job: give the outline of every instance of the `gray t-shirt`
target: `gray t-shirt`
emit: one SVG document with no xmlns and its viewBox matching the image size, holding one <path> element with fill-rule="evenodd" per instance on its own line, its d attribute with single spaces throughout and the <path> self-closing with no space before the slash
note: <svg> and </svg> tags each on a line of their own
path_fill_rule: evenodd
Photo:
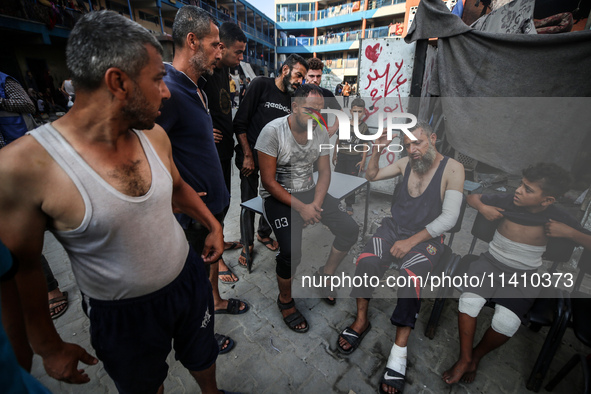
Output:
<svg viewBox="0 0 591 394">
<path fill-rule="evenodd" d="M 321 156 L 329 155 L 330 149 L 320 149 L 320 144 L 329 144 L 328 133 L 323 129 L 317 126 L 313 132 L 313 139 L 308 141 L 306 145 L 300 145 L 293 136 L 288 123 L 288 115 L 269 122 L 262 130 L 256 142 L 255 149 L 270 156 L 277 158 L 276 181 L 290 193 L 304 192 L 312 189 L 315 185 L 312 175 L 313 171 L 313 163 Z M 261 197 L 266 198 L 270 196 L 269 192 L 265 190 L 261 183 L 259 190 Z"/>
</svg>

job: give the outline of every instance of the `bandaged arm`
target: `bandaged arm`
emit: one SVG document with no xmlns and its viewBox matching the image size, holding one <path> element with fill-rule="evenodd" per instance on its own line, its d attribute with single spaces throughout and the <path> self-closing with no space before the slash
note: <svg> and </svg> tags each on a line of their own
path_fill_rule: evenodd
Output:
<svg viewBox="0 0 591 394">
<path fill-rule="evenodd" d="M 459 217 L 463 196 L 462 192 L 455 190 L 446 190 L 443 201 L 441 214 L 434 220 L 426 226 L 426 229 L 431 236 L 435 238 L 454 227 Z"/>
</svg>

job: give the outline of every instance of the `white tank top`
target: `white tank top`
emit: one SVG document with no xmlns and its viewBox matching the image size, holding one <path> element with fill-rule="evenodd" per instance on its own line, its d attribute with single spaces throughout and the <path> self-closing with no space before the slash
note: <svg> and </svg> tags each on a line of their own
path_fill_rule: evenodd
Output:
<svg viewBox="0 0 591 394">
<path fill-rule="evenodd" d="M 152 176 L 150 189 L 145 195 L 137 197 L 128 196 L 116 190 L 96 173 L 61 135 L 55 128 L 48 124 L 30 132 L 74 182 L 84 201 L 85 213 L 82 222 L 78 228 L 68 231 L 51 230 L 68 253 L 74 275 L 82 292 L 88 296 L 100 300 L 115 300 L 141 296 L 158 290 L 170 283 L 178 276 L 184 266 L 189 250 L 189 246 L 183 231 L 172 213 L 172 178 L 145 135 L 140 131 L 134 130 L 140 141 L 149 164 Z"/>
</svg>

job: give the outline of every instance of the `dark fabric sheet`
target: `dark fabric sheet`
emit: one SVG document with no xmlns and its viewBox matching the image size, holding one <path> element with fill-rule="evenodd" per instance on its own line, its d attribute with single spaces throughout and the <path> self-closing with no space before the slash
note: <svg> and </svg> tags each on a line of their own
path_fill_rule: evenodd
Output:
<svg viewBox="0 0 591 394">
<path fill-rule="evenodd" d="M 589 108 L 591 92 L 591 30 L 552 35 L 491 33 L 472 29 L 450 12 L 441 0 L 422 0 L 405 41 L 409 43 L 417 40 L 439 37 L 436 69 L 430 84 L 429 93 L 455 99 L 443 100 L 448 140 L 455 149 L 473 158 L 508 172 L 518 174 L 523 167 L 538 161 L 552 161 L 570 170 L 577 152 L 581 146 L 591 120 Z M 465 99 L 472 98 L 498 98 L 491 101 L 487 99 Z M 554 99 L 538 99 L 550 96 Z"/>
</svg>

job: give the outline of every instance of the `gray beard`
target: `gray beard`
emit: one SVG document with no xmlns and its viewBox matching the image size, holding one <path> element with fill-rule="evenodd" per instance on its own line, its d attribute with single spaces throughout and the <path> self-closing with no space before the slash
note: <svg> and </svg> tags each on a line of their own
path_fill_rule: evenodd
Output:
<svg viewBox="0 0 591 394">
<path fill-rule="evenodd" d="M 433 145 L 430 145 L 429 148 L 422 158 L 414 160 L 411 158 L 409 158 L 411 165 L 412 170 L 419 175 L 423 175 L 429 171 L 434 162 L 437 153 Z"/>
</svg>

